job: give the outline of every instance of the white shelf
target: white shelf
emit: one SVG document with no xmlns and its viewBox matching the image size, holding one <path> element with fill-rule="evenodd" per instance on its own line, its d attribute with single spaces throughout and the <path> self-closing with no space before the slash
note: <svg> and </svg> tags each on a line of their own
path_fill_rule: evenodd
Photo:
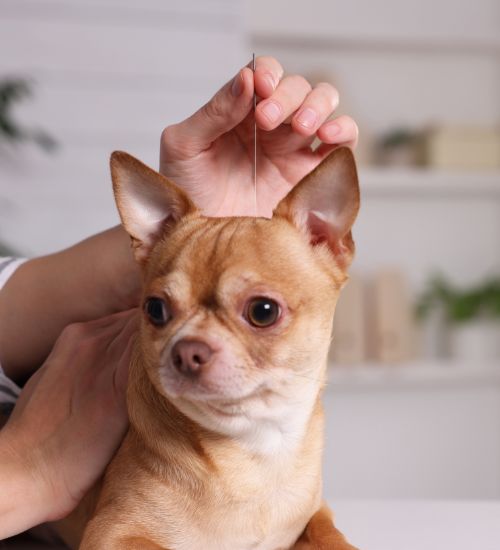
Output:
<svg viewBox="0 0 500 550">
<path fill-rule="evenodd" d="M 452 171 L 423 168 L 373 168 L 360 168 L 359 173 L 361 189 L 363 196 L 379 196 L 404 195 L 425 196 L 429 195 L 442 196 L 471 196 L 500 198 L 500 170 L 468 171 Z"/>
<path fill-rule="evenodd" d="M 419 388 L 425 387 L 468 386 L 489 386 L 493 385 L 500 390 L 500 360 L 496 363 L 475 365 L 469 364 L 460 364 L 450 361 L 417 361 L 405 364 L 393 365 L 384 365 L 377 363 L 370 363 L 359 365 L 329 365 L 327 391 L 366 389 Z"/>
<path fill-rule="evenodd" d="M 420 36 L 406 37 L 398 35 L 389 36 L 385 34 L 356 36 L 338 33 L 325 35 L 317 34 L 313 36 L 306 32 L 298 32 L 294 33 L 257 31 L 252 33 L 252 41 L 256 49 L 264 50 L 269 47 L 302 50 L 312 50 L 375 51 L 393 54 L 399 54 L 403 52 L 423 52 L 431 55 L 435 52 L 457 54 L 476 54 L 494 56 L 500 55 L 500 40 L 495 37 L 460 39 L 447 37 L 441 38 L 434 36 Z"/>
</svg>

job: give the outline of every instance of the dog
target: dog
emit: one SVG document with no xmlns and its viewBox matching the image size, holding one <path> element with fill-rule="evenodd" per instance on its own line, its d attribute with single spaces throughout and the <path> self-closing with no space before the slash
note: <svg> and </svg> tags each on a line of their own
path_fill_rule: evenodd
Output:
<svg viewBox="0 0 500 550">
<path fill-rule="evenodd" d="M 359 209 L 359 187 L 354 157 L 348 148 L 337 148 L 291 190 L 275 209 L 271 218 L 245 217 L 205 218 L 179 187 L 125 152 L 112 153 L 111 170 L 116 202 L 124 228 L 130 234 L 134 255 L 143 272 L 142 321 L 130 368 L 127 399 L 131 427 L 105 474 L 94 511 L 83 535 L 80 550 L 250 550 L 307 549 L 355 550 L 335 527 L 330 512 L 322 500 L 321 466 L 323 442 L 323 416 L 320 397 L 324 384 L 334 309 L 354 253 L 351 229 Z"/>
</svg>

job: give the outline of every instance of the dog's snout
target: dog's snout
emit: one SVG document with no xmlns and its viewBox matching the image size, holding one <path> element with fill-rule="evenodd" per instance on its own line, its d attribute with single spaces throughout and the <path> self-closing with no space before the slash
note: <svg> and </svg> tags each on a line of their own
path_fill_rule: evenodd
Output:
<svg viewBox="0 0 500 550">
<path fill-rule="evenodd" d="M 196 340 L 180 340 L 173 346 L 171 353 L 172 362 L 174 366 L 178 371 L 187 376 L 193 377 L 198 375 L 203 367 L 208 363 L 213 353 L 212 349 L 204 342 Z"/>
</svg>

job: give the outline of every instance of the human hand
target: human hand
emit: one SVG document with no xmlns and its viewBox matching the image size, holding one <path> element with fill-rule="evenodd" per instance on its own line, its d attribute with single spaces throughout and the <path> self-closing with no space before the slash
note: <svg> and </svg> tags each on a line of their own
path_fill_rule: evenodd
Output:
<svg viewBox="0 0 500 550">
<path fill-rule="evenodd" d="M 64 330 L 47 360 L 26 385 L 8 422 L 0 433 L 0 463 L 13 464 L 19 479 L 24 478 L 27 484 L 19 483 L 13 490 L 17 496 L 24 495 L 26 501 L 17 507 L 22 517 L 13 517 L 3 513 L 0 539 L 42 522 L 61 518 L 69 513 L 101 475 L 121 442 L 128 425 L 125 397 L 130 353 L 137 325 L 137 310 L 131 310 L 90 322 L 71 325 Z M 5 512 L 5 503 L 0 500 L 0 508 Z"/>
<path fill-rule="evenodd" d="M 64 327 L 79 322 L 89 321 L 136 307 L 139 303 L 142 285 L 140 270 L 133 257 L 128 234 L 119 226 L 100 233 L 57 253 L 27 261 L 19 267 L 0 292 L 0 362 L 8 376 L 19 383 L 25 381 L 47 358 Z"/>
<path fill-rule="evenodd" d="M 160 171 L 184 189 L 199 208 L 208 216 L 270 215 L 277 204 L 298 181 L 318 165 L 327 154 L 340 145 L 356 147 L 358 135 L 357 125 L 350 117 L 344 116 L 328 120 L 338 105 L 338 92 L 330 84 L 320 83 L 313 89 L 301 75 L 283 76 L 283 69 L 276 59 L 269 57 L 258 57 L 255 73 L 248 67 L 243 68 L 234 79 L 221 88 L 209 102 L 185 121 L 167 127 L 162 134 L 160 153 Z M 254 202 L 253 154 L 254 134 L 253 95 L 255 90 L 260 99 L 255 112 L 257 126 L 257 211 Z M 311 147 L 316 136 L 322 142 L 315 151 Z"/>
</svg>

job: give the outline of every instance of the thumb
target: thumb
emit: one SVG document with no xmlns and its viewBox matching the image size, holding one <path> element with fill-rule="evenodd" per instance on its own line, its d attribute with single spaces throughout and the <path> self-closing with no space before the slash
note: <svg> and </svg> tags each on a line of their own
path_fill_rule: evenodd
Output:
<svg viewBox="0 0 500 550">
<path fill-rule="evenodd" d="M 161 149 L 161 164 L 179 160 L 186 160 L 195 156 L 205 150 L 220 136 L 236 127 L 249 113 L 253 106 L 254 81 L 252 69 L 245 67 L 239 71 L 237 75 L 217 92 L 212 99 L 191 116 L 182 122 L 168 127 L 163 131 Z"/>
</svg>

